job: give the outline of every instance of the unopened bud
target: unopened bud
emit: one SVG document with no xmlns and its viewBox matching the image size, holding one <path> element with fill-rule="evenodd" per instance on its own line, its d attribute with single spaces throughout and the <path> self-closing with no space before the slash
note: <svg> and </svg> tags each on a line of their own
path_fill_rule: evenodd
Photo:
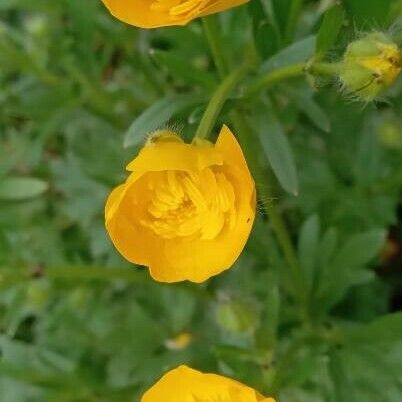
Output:
<svg viewBox="0 0 402 402">
<path fill-rule="evenodd" d="M 193 338 L 192 334 L 188 332 L 183 332 L 172 338 L 170 338 L 165 341 L 165 345 L 167 349 L 172 350 L 183 350 L 187 348 L 190 344 L 192 342 Z"/>
<path fill-rule="evenodd" d="M 362 38 L 351 43 L 346 50 L 341 67 L 340 78 L 344 89 L 348 93 L 369 102 L 374 99 L 391 86 L 397 80 L 402 68 L 402 52 L 394 42 L 384 34 L 376 32 L 367 34 Z"/>
<path fill-rule="evenodd" d="M 247 332 L 255 327 L 257 319 L 255 310 L 249 305 L 238 301 L 234 301 L 230 300 L 219 304 L 217 311 L 217 320 L 220 327 L 229 332 L 236 333 L 243 333 Z"/>
</svg>

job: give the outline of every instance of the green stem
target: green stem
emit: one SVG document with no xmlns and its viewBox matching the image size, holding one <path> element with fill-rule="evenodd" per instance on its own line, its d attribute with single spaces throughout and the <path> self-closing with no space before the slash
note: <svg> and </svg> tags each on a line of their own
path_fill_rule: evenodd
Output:
<svg viewBox="0 0 402 402">
<path fill-rule="evenodd" d="M 195 135 L 197 138 L 204 139 L 208 137 L 218 117 L 225 102 L 239 82 L 243 79 L 249 69 L 249 65 L 246 63 L 235 70 L 225 79 L 221 83 L 213 95 L 201 120 Z"/>
<path fill-rule="evenodd" d="M 309 66 L 308 64 L 306 67 L 306 71 L 310 74 L 317 75 L 330 76 L 334 76 L 339 74 L 341 70 L 341 63 L 326 63 L 322 62 L 324 63 L 313 63 Z"/>
<path fill-rule="evenodd" d="M 296 253 L 286 226 L 277 208 L 275 202 L 265 206 L 269 220 L 287 263 L 290 269 L 294 288 L 294 298 L 300 302 L 301 316 L 302 320 L 308 318 L 305 287 L 303 285 L 303 278 L 298 261 Z M 258 154 L 258 143 L 253 136 L 253 131 L 248 128 L 247 122 L 243 115 L 238 111 L 232 113 L 232 119 L 236 129 L 237 134 L 244 150 L 252 172 L 255 177 L 264 177 L 264 172 L 258 162 L 256 155 Z M 302 74 L 306 65 L 303 63 L 282 69 L 270 74 L 275 76 L 269 79 L 269 82 L 275 82 L 293 76 Z M 209 41 L 213 55 L 217 57 L 215 64 L 225 66 L 225 62 L 222 58 L 223 53 L 221 43 L 219 39 L 219 32 L 212 36 L 206 29 L 206 36 Z M 201 122 L 200 126 L 197 132 L 197 136 L 201 138 L 210 128 L 212 119 L 208 117 L 208 110 L 210 107 L 216 112 L 218 108 L 211 106 L 212 98 L 209 106 L 203 117 L 207 121 L 205 123 Z M 261 199 L 273 199 L 268 187 L 260 186 L 258 189 Z M 227 85 L 227 81 L 235 74 L 237 84 L 243 77 L 245 73 L 239 74 L 236 69 L 220 86 Z M 204 124 L 208 129 L 201 128 Z M 217 72 L 221 75 L 219 68 Z M 232 89 L 233 84 L 229 85 Z"/>
<path fill-rule="evenodd" d="M 293 77 L 297 77 L 303 75 L 305 71 L 306 63 L 299 63 L 288 66 L 274 70 L 263 76 L 256 79 L 256 81 L 250 85 L 244 94 L 244 97 L 247 98 L 251 97 L 262 90 L 268 88 L 276 83 Z"/>
<path fill-rule="evenodd" d="M 290 78 L 302 76 L 303 74 L 308 73 L 314 75 L 333 76 L 339 74 L 340 68 L 340 64 L 334 63 L 313 63 L 310 65 L 307 63 L 297 63 L 274 70 L 256 79 L 246 90 L 243 95 L 246 99 L 263 90 L 269 89 L 272 85 Z"/>
<path fill-rule="evenodd" d="M 223 50 L 220 45 L 219 41 L 216 39 L 219 35 L 219 27 L 216 18 L 218 18 L 215 14 L 207 17 L 202 18 L 204 32 L 208 42 L 213 58 L 216 68 L 221 79 L 227 75 L 228 70 Z"/>
<path fill-rule="evenodd" d="M 307 293 L 305 289 L 303 276 L 299 264 L 296 252 L 286 226 L 277 208 L 275 202 L 263 202 L 264 211 L 267 215 L 271 226 L 291 273 L 293 288 L 293 296 L 300 304 L 300 313 L 304 320 L 307 316 Z M 243 115 L 238 112 L 233 112 L 232 119 L 235 126 L 235 130 L 246 154 L 253 176 L 257 178 L 262 178 L 266 175 L 256 158 L 258 152 L 258 139 L 254 138 L 254 134 Z M 257 188 L 260 199 L 267 200 L 272 200 L 273 198 L 268 186 L 261 184 L 259 179 L 257 182 Z"/>
</svg>

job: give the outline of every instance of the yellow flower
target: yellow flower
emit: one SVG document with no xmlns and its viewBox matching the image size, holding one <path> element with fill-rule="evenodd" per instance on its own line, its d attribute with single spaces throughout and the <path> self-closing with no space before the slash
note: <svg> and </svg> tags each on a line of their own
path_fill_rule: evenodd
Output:
<svg viewBox="0 0 402 402">
<path fill-rule="evenodd" d="M 153 28 L 165 26 L 180 25 L 185 25 L 193 19 L 222 11 L 245 3 L 249 0 L 102 0 L 111 13 L 117 18 L 125 22 L 138 27 L 147 28 Z"/>
<path fill-rule="evenodd" d="M 170 371 L 166 374 L 142 396 L 141 402 L 186 402 L 190 401 L 199 402 L 276 402 L 271 398 L 266 398 L 253 389 L 237 381 L 215 374 L 205 374 L 185 366 L 181 366 Z"/>
<path fill-rule="evenodd" d="M 134 263 L 149 267 L 151 275 L 155 280 L 163 282 L 176 282 L 186 280 L 199 283 L 231 267 L 243 249 L 251 230 L 254 221 L 256 204 L 255 185 L 249 171 L 241 149 L 233 134 L 227 127 L 223 126 L 216 143 L 197 139 L 191 144 L 187 144 L 176 134 L 170 131 L 161 131 L 151 138 L 140 152 L 126 168 L 132 172 L 125 183 L 115 188 L 108 198 L 105 210 L 106 227 L 115 246 L 126 259 Z"/>
</svg>

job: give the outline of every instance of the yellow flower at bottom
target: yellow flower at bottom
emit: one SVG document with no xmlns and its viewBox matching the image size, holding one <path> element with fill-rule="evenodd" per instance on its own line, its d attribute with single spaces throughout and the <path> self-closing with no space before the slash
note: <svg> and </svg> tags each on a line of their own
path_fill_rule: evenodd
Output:
<svg viewBox="0 0 402 402">
<path fill-rule="evenodd" d="M 127 23 L 138 27 L 147 28 L 153 28 L 165 26 L 180 25 L 184 25 L 196 18 L 219 12 L 245 3 L 249 0 L 102 0 L 111 13 L 117 18 Z"/>
<path fill-rule="evenodd" d="M 253 389 L 237 381 L 215 374 L 205 374 L 185 366 L 181 366 L 170 371 L 166 374 L 142 396 L 141 402 L 240 402 L 276 402 L 271 398 L 266 398 Z"/>
<path fill-rule="evenodd" d="M 205 140 L 196 140 L 191 144 L 185 144 L 178 135 L 169 131 L 161 131 L 148 142 L 127 168 L 131 173 L 126 182 L 113 190 L 106 203 L 105 214 L 106 227 L 115 246 L 126 259 L 134 263 L 149 267 L 153 279 L 163 282 L 174 282 L 186 280 L 194 282 L 201 282 L 231 267 L 243 249 L 252 228 L 256 206 L 255 185 L 249 171 L 240 146 L 231 131 L 224 125 L 215 144 Z"/>
</svg>

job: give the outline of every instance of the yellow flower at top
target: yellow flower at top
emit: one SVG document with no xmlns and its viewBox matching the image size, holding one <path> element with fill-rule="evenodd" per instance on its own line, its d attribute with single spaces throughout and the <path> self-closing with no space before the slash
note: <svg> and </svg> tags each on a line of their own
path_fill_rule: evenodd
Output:
<svg viewBox="0 0 402 402">
<path fill-rule="evenodd" d="M 224 125 L 215 144 L 205 140 L 196 139 L 190 144 L 185 143 L 176 133 L 164 130 L 159 132 L 151 138 L 140 152 L 126 168 L 132 172 L 125 183 L 114 189 L 107 201 L 105 211 L 106 228 L 115 246 L 126 259 L 134 263 L 149 267 L 151 275 L 155 280 L 163 282 L 176 282 L 186 280 L 199 283 L 231 267 L 243 249 L 251 230 L 255 216 L 256 206 L 255 186 L 239 144 L 229 129 Z"/>
<path fill-rule="evenodd" d="M 249 0 L 102 0 L 111 13 L 117 18 L 127 23 L 138 27 L 147 28 L 153 28 L 176 25 L 185 25 L 193 19 L 222 11 L 245 3 Z"/>
<path fill-rule="evenodd" d="M 181 366 L 170 371 L 166 374 L 142 396 L 141 402 L 242 402 L 275 402 L 273 398 L 268 398 L 263 396 L 253 389 L 237 381 L 215 374 L 205 374 L 185 366 Z"/>
</svg>

